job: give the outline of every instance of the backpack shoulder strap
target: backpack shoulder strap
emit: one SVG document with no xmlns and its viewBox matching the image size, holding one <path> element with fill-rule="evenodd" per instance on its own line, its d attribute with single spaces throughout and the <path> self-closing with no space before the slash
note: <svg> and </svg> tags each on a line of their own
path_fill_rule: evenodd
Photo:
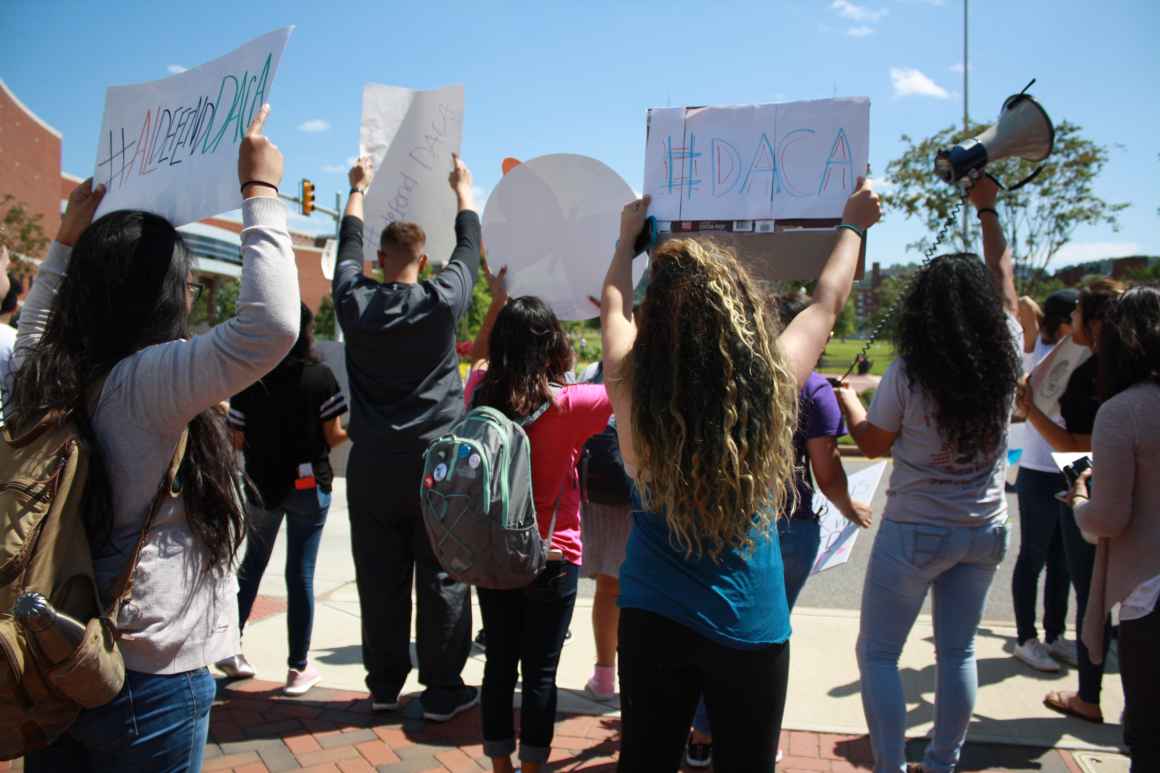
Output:
<svg viewBox="0 0 1160 773">
<path fill-rule="evenodd" d="M 526 428 L 543 416 L 553 404 L 554 399 L 563 389 L 562 385 L 551 383 L 549 387 L 553 400 L 546 401 L 530 414 L 516 422 L 521 428 Z"/>
<path fill-rule="evenodd" d="M 153 522 L 159 510 L 167 498 L 177 496 L 180 492 L 178 477 L 181 465 L 184 459 L 188 443 L 189 430 L 187 426 L 182 432 L 167 470 L 153 499 L 139 536 L 129 560 L 114 586 L 116 590 L 109 608 L 109 617 L 115 624 L 121 608 L 132 591 L 132 577 Z"/>
</svg>

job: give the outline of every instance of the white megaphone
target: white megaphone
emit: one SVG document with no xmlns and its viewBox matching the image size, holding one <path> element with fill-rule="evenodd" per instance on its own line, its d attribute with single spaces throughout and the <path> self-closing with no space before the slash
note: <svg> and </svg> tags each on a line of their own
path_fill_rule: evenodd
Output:
<svg viewBox="0 0 1160 773">
<path fill-rule="evenodd" d="M 1016 157 L 1033 162 L 1043 161 L 1052 153 L 1054 141 L 1054 128 L 1051 120 L 1041 105 L 1025 91 L 1036 81 L 1032 80 L 1023 91 L 1008 98 L 1003 105 L 996 123 L 975 138 L 966 140 L 947 150 L 938 151 L 935 161 L 935 172 L 944 181 L 957 184 L 966 191 L 981 174 L 986 164 L 1005 158 Z M 1031 181 L 1039 173 L 1040 169 L 1007 190 L 1014 190 Z"/>
</svg>

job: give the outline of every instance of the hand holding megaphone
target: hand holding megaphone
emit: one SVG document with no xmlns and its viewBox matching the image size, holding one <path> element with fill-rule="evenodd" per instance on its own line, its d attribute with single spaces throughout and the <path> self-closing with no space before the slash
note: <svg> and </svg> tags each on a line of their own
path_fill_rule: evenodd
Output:
<svg viewBox="0 0 1160 773">
<path fill-rule="evenodd" d="M 945 182 L 958 184 L 965 192 L 980 179 L 987 164 L 1005 158 L 1016 157 L 1033 162 L 1043 161 L 1052 153 L 1054 141 L 1054 127 L 1043 107 L 1025 90 L 1033 84 L 1034 80 L 1023 91 L 1005 100 L 996 123 L 974 138 L 966 140 L 949 149 L 939 151 L 934 162 L 934 171 Z M 1030 181 L 1038 174 L 1038 170 L 1008 190 L 1014 190 Z"/>
</svg>

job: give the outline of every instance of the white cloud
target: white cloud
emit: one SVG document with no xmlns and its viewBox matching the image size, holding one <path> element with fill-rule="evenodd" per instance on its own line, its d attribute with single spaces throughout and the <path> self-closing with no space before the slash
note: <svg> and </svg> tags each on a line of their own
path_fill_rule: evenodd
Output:
<svg viewBox="0 0 1160 773">
<path fill-rule="evenodd" d="M 330 174 L 340 174 L 350 168 L 339 164 L 324 164 L 322 167 L 322 172 Z"/>
<path fill-rule="evenodd" d="M 880 20 L 890 12 L 886 9 L 872 9 L 865 6 L 861 6 L 847 0 L 833 0 L 830 7 L 842 16 L 853 21 L 866 22 L 876 22 Z"/>
<path fill-rule="evenodd" d="M 188 68 L 181 65 L 175 64 L 171 64 L 167 66 L 168 72 L 172 74 L 179 74 L 187 71 Z"/>
<path fill-rule="evenodd" d="M 1072 243 L 1064 246 L 1053 258 L 1053 264 L 1062 266 L 1098 260 L 1136 255 L 1141 253 L 1139 246 L 1136 242 L 1089 242 L 1087 243 Z"/>
<path fill-rule="evenodd" d="M 309 133 L 315 133 L 324 132 L 330 129 L 330 123 L 323 119 L 311 119 L 299 125 L 298 130 Z"/>
<path fill-rule="evenodd" d="M 855 26 L 857 27 L 852 27 L 847 30 L 847 35 L 851 37 L 858 38 L 866 37 L 874 33 L 874 28 L 867 26 Z"/>
<path fill-rule="evenodd" d="M 934 82 L 927 76 L 917 69 L 893 67 L 889 70 L 895 98 L 915 95 L 932 97 L 940 99 L 947 99 L 950 95 L 948 91 Z"/>
</svg>

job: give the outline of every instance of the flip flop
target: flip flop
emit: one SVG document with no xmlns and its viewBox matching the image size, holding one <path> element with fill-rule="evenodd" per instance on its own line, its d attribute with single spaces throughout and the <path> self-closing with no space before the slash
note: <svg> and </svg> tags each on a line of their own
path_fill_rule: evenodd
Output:
<svg viewBox="0 0 1160 773">
<path fill-rule="evenodd" d="M 1042 704 L 1049 709 L 1061 714 L 1074 717 L 1095 724 L 1103 724 L 1102 711 L 1093 717 L 1081 712 L 1074 707 L 1073 701 L 1078 700 L 1078 696 L 1072 693 L 1052 692 L 1046 695 Z"/>
</svg>

